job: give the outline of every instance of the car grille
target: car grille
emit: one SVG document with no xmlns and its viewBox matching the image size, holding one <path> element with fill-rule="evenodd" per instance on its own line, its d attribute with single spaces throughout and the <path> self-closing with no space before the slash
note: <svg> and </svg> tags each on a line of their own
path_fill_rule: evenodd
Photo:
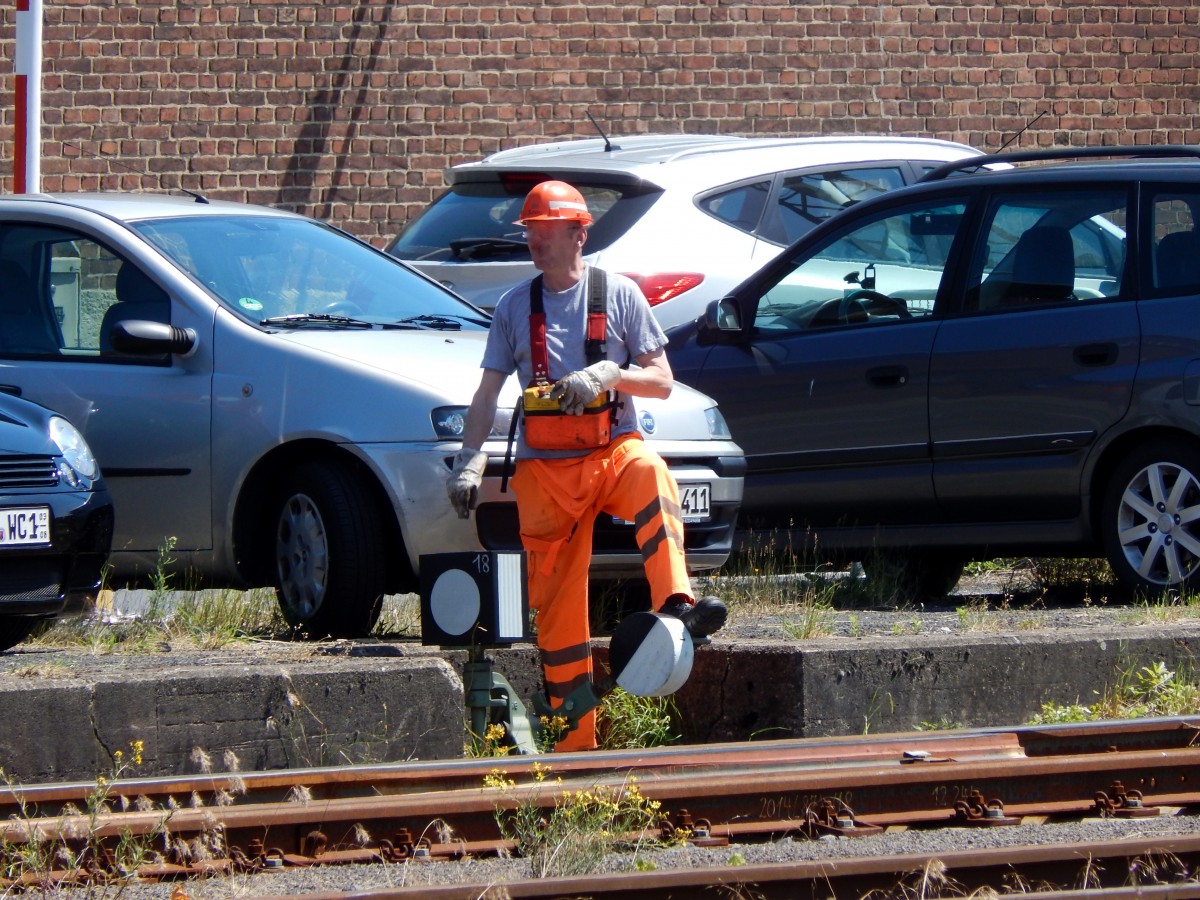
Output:
<svg viewBox="0 0 1200 900">
<path fill-rule="evenodd" d="M 14 602 L 29 602 L 55 600 L 60 596 L 62 587 L 62 560 L 58 557 L 44 557 L 5 559 L 0 569 L 0 599 L 6 603 Z"/>
<path fill-rule="evenodd" d="M 476 509 L 477 527 L 481 542 L 487 549 L 499 552 L 517 552 L 522 549 L 519 534 L 519 520 L 515 504 L 486 503 Z M 736 518 L 737 506 L 716 503 L 711 521 L 700 523 L 690 523 L 684 525 L 684 541 L 685 551 L 709 550 L 729 547 Z M 632 525 L 615 523 L 609 514 L 600 514 L 595 521 L 593 536 L 593 552 L 602 554 L 621 553 L 639 554 Z"/>
<path fill-rule="evenodd" d="M 0 489 L 50 487 L 58 485 L 58 471 L 53 457 L 33 455 L 0 456 Z"/>
</svg>

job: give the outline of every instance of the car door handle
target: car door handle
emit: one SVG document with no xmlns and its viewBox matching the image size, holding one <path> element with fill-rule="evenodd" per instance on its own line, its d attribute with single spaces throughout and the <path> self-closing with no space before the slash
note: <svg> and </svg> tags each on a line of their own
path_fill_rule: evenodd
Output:
<svg viewBox="0 0 1200 900">
<path fill-rule="evenodd" d="M 867 378 L 870 383 L 879 387 L 896 387 L 905 385 L 909 378 L 909 369 L 905 366 L 896 365 L 876 367 L 868 370 Z"/>
<path fill-rule="evenodd" d="M 1086 344 L 1075 348 L 1074 355 L 1076 362 L 1083 366 L 1090 367 L 1098 367 L 1111 365 L 1116 362 L 1119 354 L 1117 343 L 1111 342 L 1100 342 L 1102 343 Z"/>
<path fill-rule="evenodd" d="M 4 384 L 0 384 L 0 393 L 2 393 L 17 397 L 22 396 L 22 389 L 19 385 Z"/>
</svg>

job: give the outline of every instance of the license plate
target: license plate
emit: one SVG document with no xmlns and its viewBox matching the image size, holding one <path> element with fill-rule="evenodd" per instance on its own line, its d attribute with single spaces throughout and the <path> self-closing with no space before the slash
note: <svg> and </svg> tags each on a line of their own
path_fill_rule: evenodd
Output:
<svg viewBox="0 0 1200 900">
<path fill-rule="evenodd" d="M 679 486 L 681 505 L 681 518 L 684 523 L 692 523 L 708 521 L 711 515 L 710 506 L 711 485 L 707 483 L 690 483 Z"/>
<path fill-rule="evenodd" d="M 50 512 L 48 506 L 34 508 L 0 508 L 0 546 L 43 544 L 50 544 Z"/>
</svg>

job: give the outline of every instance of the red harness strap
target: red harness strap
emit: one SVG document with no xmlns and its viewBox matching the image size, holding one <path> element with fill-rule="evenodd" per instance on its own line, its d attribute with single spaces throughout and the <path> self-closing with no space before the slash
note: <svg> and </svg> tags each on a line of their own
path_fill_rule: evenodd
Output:
<svg viewBox="0 0 1200 900">
<path fill-rule="evenodd" d="M 607 278 L 604 270 L 588 267 L 587 323 L 585 341 L 585 356 L 588 366 L 607 358 Z M 529 318 L 531 363 L 533 383 L 549 383 L 548 352 L 546 341 L 546 320 L 543 301 L 543 277 L 539 274 L 532 282 L 530 291 L 531 311 Z"/>
</svg>

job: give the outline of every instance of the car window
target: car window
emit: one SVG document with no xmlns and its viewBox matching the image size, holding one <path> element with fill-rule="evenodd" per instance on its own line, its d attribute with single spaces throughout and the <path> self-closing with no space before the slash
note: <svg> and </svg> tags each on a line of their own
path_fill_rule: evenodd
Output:
<svg viewBox="0 0 1200 900">
<path fill-rule="evenodd" d="M 116 356 L 108 339 L 112 329 L 120 320 L 134 318 L 169 322 L 169 300 L 138 268 L 95 240 L 69 229 L 19 224 L 0 231 L 0 354 L 6 357 L 95 359 Z M 163 356 L 121 358 L 130 363 L 159 363 Z"/>
<path fill-rule="evenodd" d="M 822 222 L 856 203 L 904 185 L 904 178 L 899 168 L 892 166 L 878 166 L 786 174 L 782 177 L 778 191 L 760 231 L 760 236 L 779 244 L 790 245 Z"/>
<path fill-rule="evenodd" d="M 526 261 L 530 260 L 523 227 L 513 224 L 519 217 L 526 196 L 531 188 L 548 177 L 540 174 L 516 173 L 499 175 L 495 180 L 459 182 L 438 197 L 390 243 L 386 250 L 399 259 L 432 262 Z M 648 185 L 617 185 L 578 178 L 566 178 L 583 195 L 594 220 L 588 234 L 587 253 L 593 253 L 602 250 L 627 231 L 661 193 Z"/>
<path fill-rule="evenodd" d="M 898 322 L 931 315 L 952 245 L 963 220 L 966 202 L 956 198 L 940 202 L 890 210 L 863 221 L 857 221 L 813 251 L 807 251 L 759 299 L 755 323 L 760 332 L 790 332 L 821 327 Z"/>
<path fill-rule="evenodd" d="M 772 185 L 770 178 L 719 190 L 698 199 L 697 204 L 701 210 L 746 233 L 751 233 L 757 228 Z"/>
<path fill-rule="evenodd" d="M 1150 197 L 1151 221 L 1153 240 L 1153 254 L 1150 266 L 1152 273 L 1152 296 L 1190 295 L 1200 293 L 1200 229 L 1200 191 L 1154 191 Z"/>
<path fill-rule="evenodd" d="M 133 226 L 222 302 L 225 307 L 255 323 L 271 317 L 311 314 L 341 315 L 379 324 L 397 323 L 418 315 L 480 318 L 453 295 L 376 250 L 316 221 L 268 216 L 209 216 L 171 218 L 139 223 Z"/>
<path fill-rule="evenodd" d="M 990 200 L 966 282 L 966 311 L 1041 305 L 1113 297 L 1119 293 L 1126 255 L 1125 226 L 1128 204 L 1125 190 L 1100 190 L 1040 191 L 1031 194 L 1003 195 Z"/>
</svg>

